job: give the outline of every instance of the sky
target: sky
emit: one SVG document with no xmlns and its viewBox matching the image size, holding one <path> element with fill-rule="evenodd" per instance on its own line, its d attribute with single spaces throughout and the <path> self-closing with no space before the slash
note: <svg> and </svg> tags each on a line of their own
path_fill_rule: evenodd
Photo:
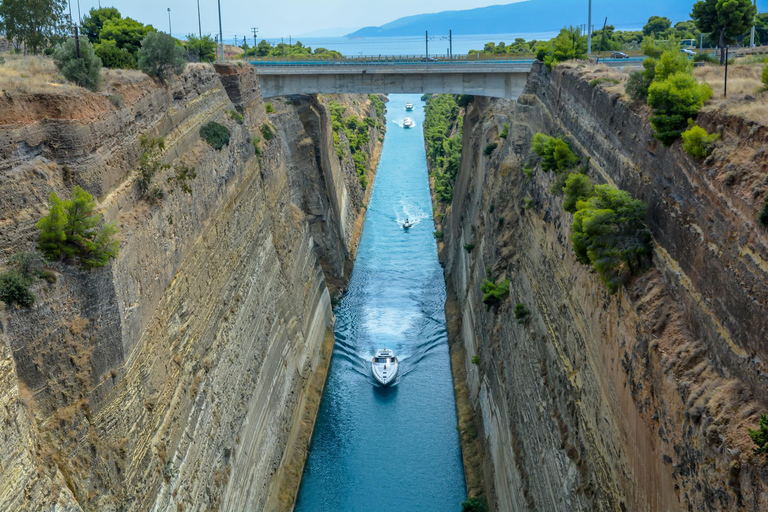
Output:
<svg viewBox="0 0 768 512">
<path fill-rule="evenodd" d="M 473 8 L 497 4 L 513 3 L 514 0 L 391 0 L 374 2 L 370 0 L 221 0 L 224 41 L 230 43 L 236 34 L 241 43 L 243 35 L 248 35 L 248 43 L 252 44 L 252 27 L 258 27 L 258 37 L 270 38 L 296 36 L 303 36 L 319 30 L 336 29 L 335 33 L 321 33 L 316 35 L 342 35 L 366 26 L 377 26 L 407 15 Z M 167 7 L 171 9 L 171 24 L 174 36 L 181 37 L 189 33 L 198 31 L 197 0 L 101 0 L 101 6 L 115 6 L 123 15 L 154 26 L 160 30 L 169 31 Z M 203 33 L 218 33 L 217 0 L 200 0 L 200 7 Z M 77 18 L 78 1 L 81 14 L 85 15 L 89 9 L 100 5 L 98 0 L 70 0 L 73 13 L 73 18 Z"/>
</svg>

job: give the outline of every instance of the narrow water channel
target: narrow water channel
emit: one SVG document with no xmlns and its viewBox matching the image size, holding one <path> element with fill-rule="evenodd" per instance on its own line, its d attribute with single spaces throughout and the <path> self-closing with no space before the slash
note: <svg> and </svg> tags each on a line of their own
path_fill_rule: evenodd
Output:
<svg viewBox="0 0 768 512">
<path fill-rule="evenodd" d="M 445 291 L 442 270 L 438 263 L 422 128 L 424 119 L 423 104 L 418 95 L 391 95 L 387 108 L 388 129 L 349 289 L 336 309 L 336 342 L 329 374 L 295 510 L 305 512 L 459 511 L 466 497 L 444 314 Z M 378 387 L 371 376 L 370 361 L 377 348 L 392 348 L 401 360 L 398 380 L 388 388 Z M 406 115 L 414 120 L 415 127 L 405 130 L 401 125 Z M 407 233 L 401 226 L 406 217 L 415 224 Z M 408 100 L 414 104 L 413 112 L 404 111 Z"/>
</svg>

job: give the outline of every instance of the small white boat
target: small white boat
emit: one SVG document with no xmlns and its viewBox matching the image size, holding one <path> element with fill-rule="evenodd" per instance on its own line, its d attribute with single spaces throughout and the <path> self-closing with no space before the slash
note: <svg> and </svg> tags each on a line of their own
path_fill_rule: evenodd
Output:
<svg viewBox="0 0 768 512">
<path fill-rule="evenodd" d="M 406 117 L 403 122 L 404 129 L 405 128 L 410 128 L 414 126 L 414 124 L 411 118 L 407 117 Z"/>
<path fill-rule="evenodd" d="M 410 219 L 406 219 L 403 223 L 402 225 L 403 229 L 407 231 L 407 230 L 413 226 L 413 223 L 408 220 Z"/>
<path fill-rule="evenodd" d="M 414 108 L 412 103 L 411 102 L 407 102 L 409 103 L 406 103 L 405 108 L 408 111 L 412 111 L 413 109 Z"/>
<path fill-rule="evenodd" d="M 376 354 L 372 359 L 372 373 L 375 380 L 381 385 L 386 386 L 392 383 L 396 378 L 398 370 L 398 361 L 392 350 L 384 348 L 377 350 Z"/>
</svg>

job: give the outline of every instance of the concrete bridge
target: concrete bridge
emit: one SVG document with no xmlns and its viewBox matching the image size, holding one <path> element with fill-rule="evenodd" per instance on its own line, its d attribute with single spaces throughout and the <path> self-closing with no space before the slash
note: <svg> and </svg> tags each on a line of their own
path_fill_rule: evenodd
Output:
<svg viewBox="0 0 768 512">
<path fill-rule="evenodd" d="M 533 60 L 501 61 L 467 61 L 457 62 L 420 59 L 409 61 L 303 61 L 256 61 L 250 62 L 257 68 L 263 97 L 321 93 L 335 94 L 340 93 L 434 93 L 465 94 L 515 99 L 522 93 L 532 66 Z"/>
</svg>

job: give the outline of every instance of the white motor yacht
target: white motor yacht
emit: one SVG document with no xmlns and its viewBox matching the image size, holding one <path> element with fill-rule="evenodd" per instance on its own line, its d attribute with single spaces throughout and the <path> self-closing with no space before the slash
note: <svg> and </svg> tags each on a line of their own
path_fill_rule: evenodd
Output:
<svg viewBox="0 0 768 512">
<path fill-rule="evenodd" d="M 403 123 L 404 128 L 410 128 L 414 126 L 414 124 L 411 118 L 410 117 L 406 117 L 403 122 Z"/>
<path fill-rule="evenodd" d="M 411 102 L 407 102 L 409 103 L 406 103 L 405 108 L 408 111 L 412 111 L 413 109 L 414 108 L 412 103 Z"/>
<path fill-rule="evenodd" d="M 398 361 L 392 350 L 384 348 L 377 350 L 376 354 L 372 359 L 372 372 L 373 376 L 378 383 L 384 386 L 391 384 L 396 378 L 398 370 Z"/>
</svg>

